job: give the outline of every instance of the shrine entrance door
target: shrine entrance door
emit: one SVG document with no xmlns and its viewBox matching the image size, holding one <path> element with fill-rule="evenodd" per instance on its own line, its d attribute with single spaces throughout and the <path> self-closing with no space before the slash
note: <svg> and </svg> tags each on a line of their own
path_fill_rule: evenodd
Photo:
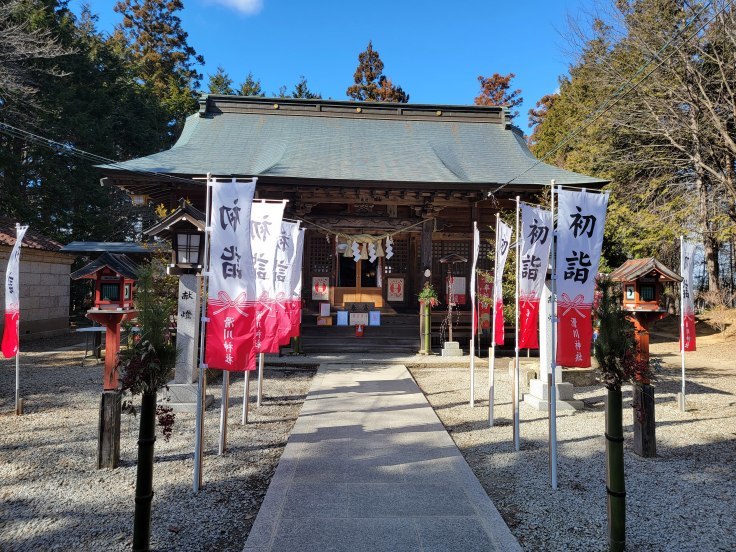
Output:
<svg viewBox="0 0 736 552">
<path fill-rule="evenodd" d="M 378 285 L 381 278 L 380 272 L 383 263 L 381 257 L 372 263 L 368 259 L 356 261 L 351 257 L 345 257 L 339 254 L 338 259 L 337 284 L 335 288 L 334 299 L 335 306 L 343 306 L 347 303 L 372 303 L 376 307 L 383 307 L 383 289 Z"/>
</svg>

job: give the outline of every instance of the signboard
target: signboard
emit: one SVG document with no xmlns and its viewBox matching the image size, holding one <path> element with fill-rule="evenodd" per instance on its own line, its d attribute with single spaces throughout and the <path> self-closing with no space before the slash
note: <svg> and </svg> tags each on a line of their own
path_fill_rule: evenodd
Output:
<svg viewBox="0 0 736 552">
<path fill-rule="evenodd" d="M 319 301 L 329 301 L 329 277 L 312 277 L 312 300 Z"/>
<path fill-rule="evenodd" d="M 372 326 L 380 326 L 381 324 L 381 312 L 379 311 L 369 311 L 369 325 Z"/>
<path fill-rule="evenodd" d="M 367 312 L 361 313 L 354 312 L 356 313 L 350 313 L 350 325 L 360 325 L 367 326 L 369 322 L 369 315 Z"/>
<path fill-rule="evenodd" d="M 453 279 L 453 284 L 451 292 L 452 293 L 453 303 L 457 305 L 465 305 L 467 301 L 466 292 L 466 277 L 454 276 Z"/>
<path fill-rule="evenodd" d="M 387 292 L 387 301 L 404 302 L 404 278 L 387 278 L 388 289 Z"/>
</svg>

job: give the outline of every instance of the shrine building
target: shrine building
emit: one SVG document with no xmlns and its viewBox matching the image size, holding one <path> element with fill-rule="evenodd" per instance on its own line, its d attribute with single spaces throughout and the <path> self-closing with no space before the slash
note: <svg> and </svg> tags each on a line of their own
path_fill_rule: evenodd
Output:
<svg viewBox="0 0 736 552">
<path fill-rule="evenodd" d="M 470 259 L 473 221 L 477 221 L 481 234 L 480 269 L 491 269 L 492 260 L 488 256 L 497 210 L 512 209 L 515 196 L 534 203 L 551 181 L 564 186 L 600 188 L 607 182 L 539 162 L 529 150 L 522 131 L 513 126 L 505 107 L 402 104 L 323 100 L 205 95 L 199 99 L 199 111 L 189 117 L 176 144 L 169 150 L 113 165 L 102 165 L 103 183 L 121 188 L 140 203 L 150 202 L 176 208 L 183 197 L 199 210 L 205 210 L 206 174 L 219 177 L 257 177 L 256 198 L 288 200 L 284 217 L 301 220 L 307 229 L 303 266 L 303 297 L 307 310 L 319 313 L 319 303 L 329 302 L 331 310 L 365 308 L 380 310 L 390 330 L 390 316 L 407 317 L 407 335 L 406 350 L 418 348 L 418 293 L 429 278 L 446 306 L 445 270 L 438 260 L 452 253 Z M 373 262 L 363 253 L 357 263 L 350 252 L 352 242 L 363 243 L 372 239 L 381 245 Z M 470 262 L 453 264 L 453 273 L 463 289 L 454 290 L 461 298 L 468 295 Z M 339 337 L 328 332 L 347 328 L 315 332 L 314 343 L 320 343 L 320 336 Z M 385 258 L 386 236 L 391 237 L 392 258 Z M 401 340 L 397 328 L 385 335 Z M 470 310 L 469 301 L 460 301 L 460 310 Z M 313 324 L 305 311 L 304 327 Z M 309 350 L 308 334 L 305 330 L 304 346 Z M 173 175 L 190 181 L 164 177 Z"/>
</svg>

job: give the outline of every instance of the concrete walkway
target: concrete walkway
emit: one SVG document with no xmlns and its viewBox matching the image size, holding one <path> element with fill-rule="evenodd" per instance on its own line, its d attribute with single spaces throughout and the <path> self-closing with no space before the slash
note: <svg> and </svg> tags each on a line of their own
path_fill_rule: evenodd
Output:
<svg viewBox="0 0 736 552">
<path fill-rule="evenodd" d="M 316 376 L 245 546 L 245 552 L 334 551 L 502 552 L 522 550 L 405 367 L 391 364 L 323 364 Z"/>
</svg>

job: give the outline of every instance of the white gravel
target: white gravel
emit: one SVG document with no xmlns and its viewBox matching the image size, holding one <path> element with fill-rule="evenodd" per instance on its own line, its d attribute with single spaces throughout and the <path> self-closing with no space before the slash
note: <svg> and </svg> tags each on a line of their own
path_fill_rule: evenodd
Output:
<svg viewBox="0 0 736 552">
<path fill-rule="evenodd" d="M 605 476 L 604 405 L 605 389 L 601 386 L 576 388 L 576 398 L 584 401 L 585 409 L 573 415 L 558 416 L 559 489 L 553 492 L 548 480 L 548 422 L 546 414 L 521 406 L 521 452 L 513 451 L 510 385 L 506 367 L 509 359 L 501 359 L 496 366 L 496 427 L 487 427 L 487 363 L 479 362 L 476 378 L 476 408 L 468 407 L 468 369 L 425 367 L 410 370 L 525 551 L 607 551 L 607 530 Z M 631 387 L 624 389 L 625 468 L 627 495 L 627 550 L 654 551 L 736 551 L 736 361 L 736 342 L 723 343 L 715 339 L 700 340 L 698 353 L 688 353 L 689 411 L 681 414 L 675 402 L 680 383 L 677 343 L 652 344 L 652 352 L 667 362 L 656 385 L 657 458 L 643 459 L 632 452 L 632 428 Z"/>
<path fill-rule="evenodd" d="M 122 415 L 121 466 L 115 470 L 95 469 L 102 366 L 89 359 L 80 367 L 84 346 L 58 350 L 79 340 L 75 336 L 30 343 L 22 357 L 20 394 L 26 399 L 25 416 L 14 416 L 15 361 L 0 359 L 0 550 L 130 550 L 132 536 L 137 450 L 138 418 Z M 248 426 L 240 426 L 243 380 L 241 375 L 232 377 L 228 433 L 229 453 L 217 457 L 220 385 L 212 385 L 208 392 L 215 395 L 214 405 L 207 411 L 204 474 L 204 487 L 198 495 L 192 493 L 194 414 L 177 414 L 172 439 L 167 443 L 158 431 L 155 447 L 154 490 L 151 548 L 159 550 L 241 550 L 314 375 L 314 370 L 266 369 L 263 407 L 252 410 Z"/>
</svg>

